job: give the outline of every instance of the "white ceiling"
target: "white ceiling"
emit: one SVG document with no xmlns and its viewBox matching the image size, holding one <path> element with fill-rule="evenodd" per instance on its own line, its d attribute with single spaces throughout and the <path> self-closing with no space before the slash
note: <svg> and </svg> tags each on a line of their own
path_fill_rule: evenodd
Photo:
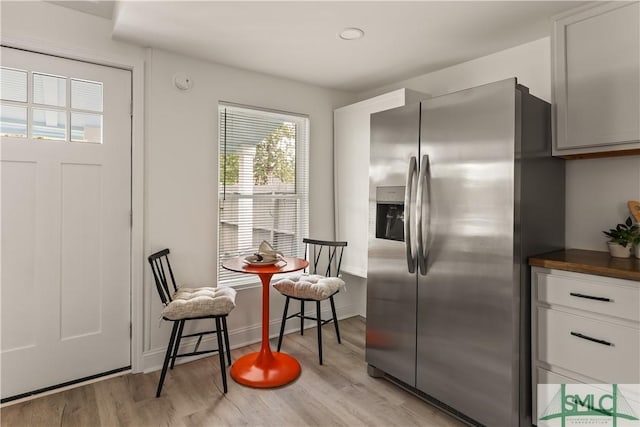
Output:
<svg viewBox="0 0 640 427">
<path fill-rule="evenodd" d="M 113 13 L 113 35 L 116 39 L 169 50 L 223 64 L 295 80 L 324 87 L 359 92 L 436 70 L 550 35 L 550 17 L 587 2 L 565 1 L 336 1 L 192 1 L 116 1 Z M 365 31 L 365 38 L 351 41 L 341 40 L 337 35 L 344 27 L 358 27 Z M 91 1 L 97 8 L 111 2 Z M 63 2 L 69 7 L 85 2 Z"/>
</svg>

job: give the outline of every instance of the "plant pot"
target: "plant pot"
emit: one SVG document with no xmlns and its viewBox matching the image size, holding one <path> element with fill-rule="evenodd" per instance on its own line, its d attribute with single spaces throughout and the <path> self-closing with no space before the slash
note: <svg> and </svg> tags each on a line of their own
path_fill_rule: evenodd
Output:
<svg viewBox="0 0 640 427">
<path fill-rule="evenodd" d="M 607 243 L 609 249 L 610 255 L 613 257 L 625 258 L 629 258 L 631 254 L 631 245 L 629 244 L 625 247 L 624 247 L 617 243 L 611 242 Z"/>
<path fill-rule="evenodd" d="M 634 253 L 636 258 L 640 259 L 640 243 L 639 243 L 634 246 Z"/>
</svg>

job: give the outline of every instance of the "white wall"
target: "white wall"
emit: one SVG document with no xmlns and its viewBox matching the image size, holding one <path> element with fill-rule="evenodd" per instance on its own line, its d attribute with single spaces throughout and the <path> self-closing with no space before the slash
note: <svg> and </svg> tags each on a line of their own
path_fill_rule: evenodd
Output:
<svg viewBox="0 0 640 427">
<path fill-rule="evenodd" d="M 102 58 L 102 63 L 112 63 L 123 65 L 123 61 L 133 62 L 143 58 L 143 48 L 129 44 L 118 42 L 111 39 L 112 21 L 48 3 L 37 1 L 2 1 L 0 5 L 1 19 L 1 38 L 3 43 L 16 41 L 25 42 L 31 47 L 36 46 L 41 52 L 68 52 L 70 57 Z"/>
<path fill-rule="evenodd" d="M 622 222 L 630 215 L 627 205 L 628 200 L 640 200 L 640 156 L 630 156 L 598 159 L 571 160 L 566 162 L 566 233 L 567 247 L 596 250 L 601 251 L 607 251 L 606 243 L 607 239 L 601 231 L 609 229 Z"/>
<path fill-rule="evenodd" d="M 640 155 L 627 157 L 566 161 L 566 247 L 593 250 L 606 251 L 606 238 L 601 231 L 607 229 L 624 220 L 629 214 L 626 204 L 628 200 L 640 200 Z M 533 95 L 550 102 L 551 98 L 551 50 L 549 37 L 538 40 L 470 61 L 379 88 L 359 95 L 359 99 L 363 99 L 399 88 L 403 87 L 427 93 L 435 96 L 515 76 L 520 83 L 528 87 Z"/>
<path fill-rule="evenodd" d="M 403 87 L 436 96 L 512 77 L 518 77 L 518 82 L 528 87 L 532 94 L 549 102 L 551 98 L 550 81 L 550 42 L 548 37 L 473 60 L 401 81 L 359 94 L 358 99 L 364 99 Z"/>
<path fill-rule="evenodd" d="M 322 239 L 333 239 L 333 109 L 353 98 L 353 94 L 341 93 L 269 76 L 218 65 L 153 48 L 147 56 L 147 132 L 146 175 L 147 179 L 145 209 L 146 213 L 145 246 L 147 253 L 170 246 L 178 277 L 194 286 L 215 283 L 217 271 L 216 249 L 217 199 L 217 143 L 218 137 L 217 108 L 219 100 L 310 115 L 310 236 Z M 260 335 L 261 313 L 261 288 L 239 290 L 236 309 L 229 318 L 232 346 L 258 341 Z M 150 332 L 145 343 L 146 366 L 155 366 L 160 363 L 160 357 L 167 339 L 168 327 L 157 328 L 160 307 L 150 277 L 145 275 L 145 312 Z M 271 330 L 277 333 L 282 313 L 283 297 L 272 291 L 271 300 Z M 349 293 L 340 293 L 335 301 L 340 316 L 355 315 Z M 193 90 L 178 91 L 172 84 L 172 77 L 178 72 L 187 74 L 194 82 Z"/>
</svg>

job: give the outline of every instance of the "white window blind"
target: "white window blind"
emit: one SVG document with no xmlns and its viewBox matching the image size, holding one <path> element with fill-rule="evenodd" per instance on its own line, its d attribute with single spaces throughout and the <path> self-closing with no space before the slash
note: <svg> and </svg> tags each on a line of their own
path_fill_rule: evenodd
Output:
<svg viewBox="0 0 640 427">
<path fill-rule="evenodd" d="M 302 238 L 308 236 L 308 117 L 301 115 L 269 111 L 222 103 L 219 106 L 219 214 L 218 235 L 219 265 L 227 258 L 252 254 L 264 239 L 287 256 L 304 256 Z M 230 272 L 220 266 L 218 274 L 220 284 L 231 286 L 255 282 L 258 277 Z"/>
</svg>

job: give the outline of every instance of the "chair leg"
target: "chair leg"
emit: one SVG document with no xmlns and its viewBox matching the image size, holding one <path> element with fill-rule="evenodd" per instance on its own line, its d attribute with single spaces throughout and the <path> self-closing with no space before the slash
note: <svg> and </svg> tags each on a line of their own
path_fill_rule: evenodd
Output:
<svg viewBox="0 0 640 427">
<path fill-rule="evenodd" d="M 232 362 L 231 361 L 231 357 L 229 339 L 226 317 L 225 315 L 223 318 L 222 316 L 222 321 L 224 336 L 225 345 L 227 356 L 229 366 L 231 366 Z"/>
<path fill-rule="evenodd" d="M 285 302 L 284 311 L 281 324 L 277 347 L 277 352 L 280 352 L 283 335 L 287 318 L 289 301 L 290 301 L 290 299 L 287 295 Z"/>
<path fill-rule="evenodd" d="M 185 322 L 185 320 L 182 320 L 177 323 L 179 323 L 179 327 L 176 340 L 174 346 L 170 368 L 170 369 L 174 369 L 175 362 L 177 357 L 182 336 Z"/>
<path fill-rule="evenodd" d="M 319 363 L 321 366 L 323 362 L 322 351 L 322 325 L 321 312 L 320 301 L 316 301 L 316 306 L 317 330 L 318 349 L 319 357 Z"/>
<path fill-rule="evenodd" d="M 218 350 L 220 361 L 220 368 L 222 377 L 223 385 L 223 390 L 226 395 L 228 390 L 226 374 L 225 363 L 225 353 L 223 345 L 222 330 L 221 325 L 221 321 L 219 317 L 215 317 L 216 327 L 216 333 L 218 345 Z"/>
<path fill-rule="evenodd" d="M 338 343 L 340 344 L 341 342 L 340 334 L 339 329 L 335 306 L 333 296 L 332 296 L 328 299 L 330 299 L 330 303 L 332 311 L 333 321 L 335 328 Z"/>
<path fill-rule="evenodd" d="M 165 378 L 167 370 L 174 346 L 174 343 L 179 325 L 180 322 L 174 322 L 169 342 L 167 349 L 159 382 L 157 389 L 156 398 L 160 396 Z"/>
<path fill-rule="evenodd" d="M 304 335 L 304 317 L 305 313 L 304 306 L 304 300 L 300 300 L 300 334 L 303 335 Z"/>
</svg>

